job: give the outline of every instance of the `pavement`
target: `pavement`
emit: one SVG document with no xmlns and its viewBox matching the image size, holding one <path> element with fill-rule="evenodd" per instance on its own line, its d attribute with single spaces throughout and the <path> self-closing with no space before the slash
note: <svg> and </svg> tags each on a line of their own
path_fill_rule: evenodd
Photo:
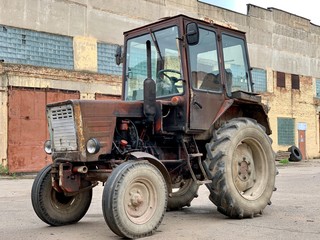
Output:
<svg viewBox="0 0 320 240">
<path fill-rule="evenodd" d="M 306 161 L 294 162 L 284 165 L 277 163 L 279 174 L 276 180 L 277 191 L 272 196 L 272 205 L 265 208 L 262 216 L 249 219 L 238 220 L 230 219 L 219 213 L 207 197 L 209 193 L 205 186 L 201 186 L 199 190 L 199 197 L 192 202 L 191 207 L 179 211 L 167 212 L 162 223 L 154 235 L 144 239 L 210 240 L 215 239 L 245 240 L 256 239 L 262 240 L 277 239 L 284 239 L 297 240 L 306 239 L 311 240 L 320 239 L 320 159 Z M 101 208 L 101 201 L 103 188 L 101 184 L 94 189 L 92 203 L 86 216 L 77 224 L 59 227 L 51 227 L 44 223 L 37 217 L 32 208 L 30 193 L 34 175 L 6 177 L 0 177 L 0 239 L 12 240 L 20 239 L 29 240 L 63 240 L 68 239 L 87 240 L 119 239 L 108 227 L 104 220 Z"/>
</svg>

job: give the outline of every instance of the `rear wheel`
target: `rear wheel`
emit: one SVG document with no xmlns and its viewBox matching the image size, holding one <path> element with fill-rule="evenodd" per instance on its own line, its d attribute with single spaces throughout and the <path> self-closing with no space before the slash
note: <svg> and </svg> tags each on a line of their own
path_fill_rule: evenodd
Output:
<svg viewBox="0 0 320 240">
<path fill-rule="evenodd" d="M 124 163 L 123 163 L 116 168 L 108 179 L 103 192 L 102 207 L 105 220 L 112 231 L 120 237 L 137 238 L 148 236 L 154 233 L 160 224 L 163 218 L 166 209 L 168 196 L 166 183 L 160 171 L 153 165 L 148 162 L 142 161 L 137 162 L 133 161 L 129 161 Z"/>
<path fill-rule="evenodd" d="M 38 174 L 34 181 L 31 192 L 32 204 L 34 210 L 38 217 L 44 222 L 50 225 L 54 226 L 65 225 L 75 223 L 79 221 L 86 213 L 91 203 L 92 197 L 92 189 L 77 194 L 72 196 L 65 196 L 64 193 L 57 192 L 52 186 L 51 181 L 51 164 L 42 169 Z"/>
<path fill-rule="evenodd" d="M 191 179 L 183 179 L 182 181 L 173 185 L 173 191 L 171 195 L 168 199 L 168 210 L 178 210 L 186 206 L 190 206 L 192 200 L 198 196 L 197 192 L 198 192 L 199 185 Z"/>
<path fill-rule="evenodd" d="M 204 166 L 212 183 L 206 185 L 210 191 L 210 199 L 218 208 L 220 212 L 232 218 L 252 217 L 261 213 L 267 204 L 271 204 L 270 199 L 274 189 L 276 171 L 275 166 L 275 155 L 271 146 L 271 140 L 266 134 L 261 126 L 254 120 L 246 118 L 239 118 L 231 121 L 218 130 L 216 135 L 207 146 L 207 157 Z"/>
</svg>

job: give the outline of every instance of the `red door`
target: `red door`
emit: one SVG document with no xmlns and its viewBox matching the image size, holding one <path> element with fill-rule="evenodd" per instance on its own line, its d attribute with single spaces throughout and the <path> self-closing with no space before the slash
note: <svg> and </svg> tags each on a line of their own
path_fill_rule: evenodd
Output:
<svg viewBox="0 0 320 240">
<path fill-rule="evenodd" d="M 47 103 L 55 102 L 70 99 L 79 99 L 79 93 L 75 92 L 43 89 L 17 88 L 11 88 L 8 92 L 8 144 L 8 166 L 10 172 L 33 172 L 38 171 L 43 167 L 51 162 L 51 158 L 46 155 L 43 149 L 43 144 L 45 140 L 49 138 L 48 135 L 47 123 L 45 111 L 45 107 Z"/>
<path fill-rule="evenodd" d="M 298 141 L 299 146 L 298 147 L 300 150 L 302 155 L 302 159 L 305 160 L 306 158 L 306 131 L 304 130 L 298 130 L 298 139 L 299 143 Z"/>
</svg>

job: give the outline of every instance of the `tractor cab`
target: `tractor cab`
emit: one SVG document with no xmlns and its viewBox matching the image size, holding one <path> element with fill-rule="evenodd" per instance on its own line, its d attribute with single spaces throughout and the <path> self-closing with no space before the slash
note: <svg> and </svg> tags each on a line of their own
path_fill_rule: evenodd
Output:
<svg viewBox="0 0 320 240">
<path fill-rule="evenodd" d="M 210 21 L 204 21 L 180 15 L 175 17 L 136 29 L 125 33 L 125 41 L 123 59 L 124 67 L 122 96 L 124 101 L 131 101 L 144 100 L 144 82 L 148 77 L 148 63 L 150 68 L 150 77 L 155 81 L 155 99 L 166 105 L 171 102 L 174 107 L 163 107 L 162 116 L 169 119 L 167 126 L 164 121 L 163 127 L 167 131 L 179 130 L 192 131 L 207 130 L 222 112 L 232 105 L 234 93 L 239 91 L 249 93 L 253 92 L 246 42 L 244 33 L 234 29 L 217 25 Z M 149 62 L 147 56 L 147 41 L 150 45 L 151 56 Z M 147 95 L 152 94 L 152 90 L 147 90 Z"/>
</svg>

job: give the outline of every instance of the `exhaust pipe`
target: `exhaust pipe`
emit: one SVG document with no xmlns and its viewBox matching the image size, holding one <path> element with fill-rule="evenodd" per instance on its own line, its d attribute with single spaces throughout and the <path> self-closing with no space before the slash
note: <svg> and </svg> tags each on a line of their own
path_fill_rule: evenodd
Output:
<svg viewBox="0 0 320 240">
<path fill-rule="evenodd" d="M 88 167 L 84 166 L 76 166 L 78 167 L 73 167 L 73 172 L 76 173 L 83 173 L 84 174 L 88 172 Z"/>
<path fill-rule="evenodd" d="M 144 82 L 144 103 L 143 105 L 144 109 L 144 114 L 147 119 L 147 122 L 152 123 L 154 122 L 154 120 L 156 113 L 156 86 L 155 82 L 152 78 L 151 55 L 151 42 L 147 40 L 146 44 L 147 56 L 147 78 Z"/>
</svg>

